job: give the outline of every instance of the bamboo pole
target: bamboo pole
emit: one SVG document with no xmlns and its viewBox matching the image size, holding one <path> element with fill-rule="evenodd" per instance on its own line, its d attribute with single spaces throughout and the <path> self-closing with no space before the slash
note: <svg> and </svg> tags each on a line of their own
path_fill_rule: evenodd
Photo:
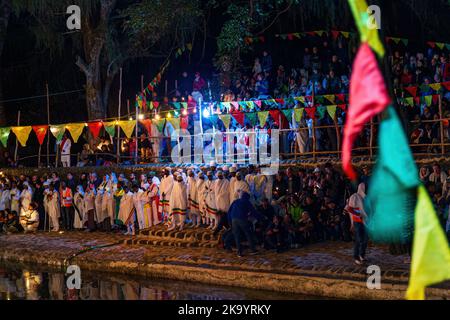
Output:
<svg viewBox="0 0 450 320">
<path fill-rule="evenodd" d="M 136 149 L 135 154 L 135 164 L 138 164 L 138 151 L 139 153 L 138 146 L 138 130 L 139 112 L 137 104 L 136 107 L 136 121 L 135 132 L 136 136 L 135 145 Z"/>
<path fill-rule="evenodd" d="M 442 118 L 443 120 L 442 103 L 442 94 L 440 94 L 439 97 L 439 112 L 440 124 L 440 128 L 441 142 L 440 140 L 441 146 L 441 154 L 444 155 L 445 153 L 445 145 L 444 132 L 444 128 Z"/>
<path fill-rule="evenodd" d="M 371 118 L 370 123 L 370 132 L 369 151 L 370 159 L 374 158 L 373 157 L 373 147 L 374 129 L 374 125 L 373 118 Z"/>
<path fill-rule="evenodd" d="M 313 143 L 313 158 L 315 162 L 316 160 L 316 133 L 315 129 L 316 125 L 316 120 L 314 115 L 313 114 L 312 125 Z M 315 85 L 313 82 L 312 99 L 312 106 L 314 109 L 315 105 Z"/>
<path fill-rule="evenodd" d="M 47 107 L 47 123 L 49 127 L 48 126 L 47 137 L 47 166 L 50 166 L 50 149 L 49 145 L 50 141 L 50 103 L 49 94 L 49 90 L 48 81 L 46 84 L 46 89 Z"/>
<path fill-rule="evenodd" d="M 19 141 L 18 143 L 18 139 L 16 136 L 16 141 L 14 157 L 14 162 L 16 162 L 17 164 L 18 158 L 17 160 L 18 151 L 18 147 Z M 20 122 L 21 112 L 20 110 L 18 111 L 17 126 L 20 126 Z"/>
<path fill-rule="evenodd" d="M 335 114 L 333 118 L 336 134 L 337 150 L 338 154 L 338 158 L 340 158 L 341 145 L 341 141 L 340 132 L 337 119 L 337 115 Z"/>
<path fill-rule="evenodd" d="M 120 69 L 120 81 L 119 94 L 118 113 L 118 121 L 120 121 L 121 117 L 121 111 L 122 93 L 122 75 L 123 75 L 122 71 L 123 71 L 121 67 Z M 117 125 L 117 149 L 116 151 L 117 163 L 119 166 L 120 160 L 120 127 L 121 126 Z"/>
</svg>

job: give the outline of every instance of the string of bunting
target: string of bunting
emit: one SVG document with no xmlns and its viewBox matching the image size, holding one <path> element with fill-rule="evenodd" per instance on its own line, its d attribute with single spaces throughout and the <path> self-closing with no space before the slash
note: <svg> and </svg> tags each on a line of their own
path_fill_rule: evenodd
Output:
<svg viewBox="0 0 450 320">
<path fill-rule="evenodd" d="M 341 36 L 346 39 L 348 39 L 357 35 L 357 32 L 344 31 L 332 30 L 330 31 L 318 30 L 316 31 L 311 31 L 290 33 L 280 34 L 275 34 L 275 38 L 279 38 L 283 40 L 288 40 L 290 41 L 297 40 L 309 37 L 321 37 L 324 35 L 329 36 L 330 34 L 336 40 Z M 384 38 L 388 44 L 392 42 L 398 45 L 400 43 L 406 46 L 410 43 L 410 39 L 398 37 L 393 37 L 389 36 Z M 441 50 L 446 49 L 450 52 L 450 43 L 439 42 L 433 41 L 427 41 L 427 45 L 433 49 L 437 47 Z M 265 43 L 267 39 L 265 36 L 259 36 L 257 37 L 247 37 L 244 39 L 246 44 L 249 45 L 257 43 Z"/>
</svg>

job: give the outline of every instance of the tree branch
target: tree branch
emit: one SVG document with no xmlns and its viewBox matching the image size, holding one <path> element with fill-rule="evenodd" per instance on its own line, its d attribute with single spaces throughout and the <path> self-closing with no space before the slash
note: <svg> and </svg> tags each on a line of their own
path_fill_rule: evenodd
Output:
<svg viewBox="0 0 450 320">
<path fill-rule="evenodd" d="M 76 59 L 76 64 L 86 76 L 87 77 L 91 76 L 91 72 L 89 67 L 83 59 L 79 56 L 77 56 Z"/>
<path fill-rule="evenodd" d="M 277 13 L 277 14 L 273 20 L 267 27 L 260 31 L 261 32 L 256 33 L 256 35 L 260 35 L 264 33 L 266 31 L 277 21 L 280 16 L 288 11 L 291 7 L 294 1 L 290 0 L 288 6 L 283 10 Z"/>
</svg>

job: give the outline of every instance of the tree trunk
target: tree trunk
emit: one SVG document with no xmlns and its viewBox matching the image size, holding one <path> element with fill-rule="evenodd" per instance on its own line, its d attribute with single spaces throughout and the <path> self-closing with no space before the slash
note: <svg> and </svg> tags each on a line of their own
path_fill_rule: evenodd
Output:
<svg viewBox="0 0 450 320">
<path fill-rule="evenodd" d="M 97 24 L 93 25 L 87 16 L 83 16 L 82 30 L 82 34 L 84 50 L 84 58 L 78 56 L 76 63 L 86 77 L 86 103 L 89 120 L 97 120 L 105 118 L 107 114 L 107 107 L 108 99 L 104 97 L 108 95 L 112 80 L 105 79 L 105 85 L 102 80 L 102 68 L 101 57 L 106 41 L 108 32 L 110 16 L 116 4 L 116 0 L 101 0 L 100 17 Z"/>
<path fill-rule="evenodd" d="M 11 12 L 11 7 L 10 0 L 0 0 L 0 57 L 2 56 L 3 48 L 7 33 L 7 30 L 9 19 Z M 0 126 L 6 124 L 6 117 L 5 106 L 1 101 L 3 100 L 2 79 L 0 76 Z M 1 69 L 1 63 L 0 66 L 0 75 L 2 74 Z"/>
</svg>

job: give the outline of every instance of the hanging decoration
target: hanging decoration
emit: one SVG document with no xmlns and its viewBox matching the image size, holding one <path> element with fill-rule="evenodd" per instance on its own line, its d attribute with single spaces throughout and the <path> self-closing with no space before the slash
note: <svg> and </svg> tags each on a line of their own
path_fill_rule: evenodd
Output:
<svg viewBox="0 0 450 320">
<path fill-rule="evenodd" d="M 96 121 L 98 122 L 92 122 L 88 123 L 88 127 L 92 135 L 94 140 L 95 140 L 99 137 L 100 131 L 103 125 L 101 121 Z"/>
<path fill-rule="evenodd" d="M 30 126 L 22 126 L 18 127 L 12 127 L 11 129 L 16 136 L 21 146 L 26 147 L 26 144 L 28 140 L 30 134 L 32 130 L 32 127 Z"/>
<path fill-rule="evenodd" d="M 40 146 L 41 145 L 42 145 L 44 141 L 48 131 L 48 125 L 41 125 L 39 126 L 32 126 L 33 130 L 35 133 L 37 137 Z"/>
<path fill-rule="evenodd" d="M 76 144 L 77 143 L 85 127 L 85 124 L 81 123 L 72 123 L 74 124 L 70 124 L 66 125 L 66 129 L 68 130 L 72 137 L 72 138 Z"/>
<path fill-rule="evenodd" d="M 62 139 L 64 135 L 66 129 L 66 125 L 62 124 L 64 125 L 54 125 L 50 127 L 50 131 L 56 139 L 58 144 Z"/>
</svg>

